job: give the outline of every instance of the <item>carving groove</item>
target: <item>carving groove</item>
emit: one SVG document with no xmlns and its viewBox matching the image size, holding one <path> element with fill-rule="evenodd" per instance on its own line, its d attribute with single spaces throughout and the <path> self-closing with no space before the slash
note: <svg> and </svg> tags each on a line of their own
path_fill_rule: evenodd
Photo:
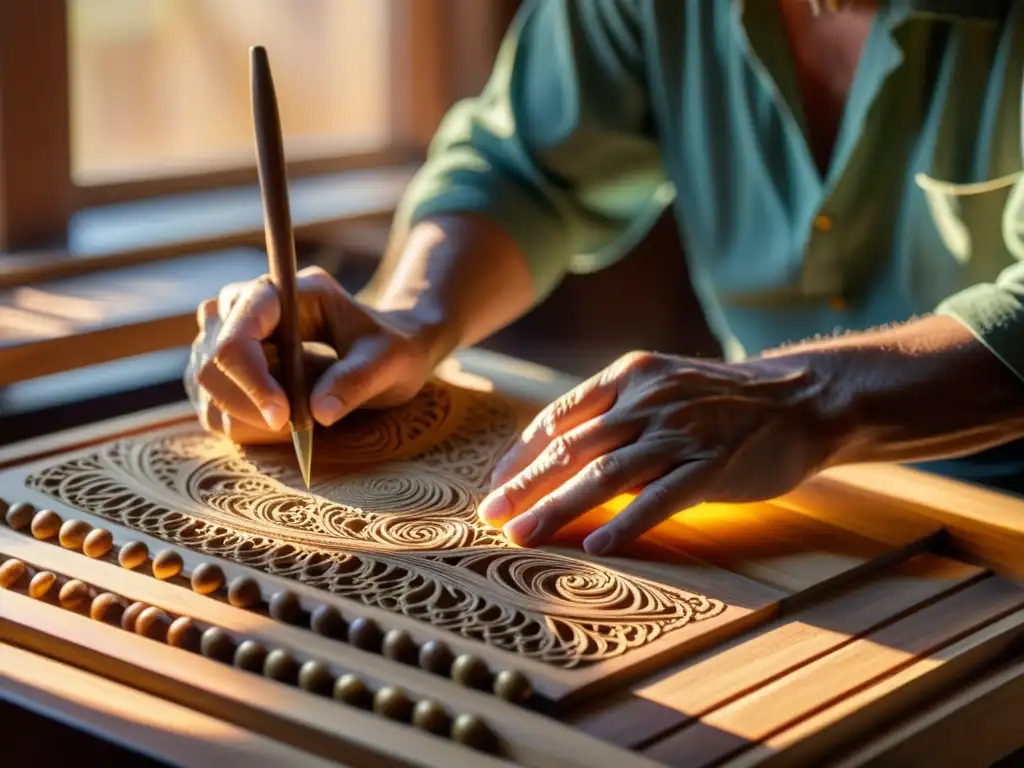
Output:
<svg viewBox="0 0 1024 768">
<path fill-rule="evenodd" d="M 514 410 L 501 398 L 434 381 L 406 406 L 391 410 L 360 413 L 316 438 L 312 494 L 303 490 L 289 445 L 241 449 L 192 427 L 178 427 L 107 443 L 30 475 L 25 484 L 68 505 L 204 554 L 220 557 L 421 620 L 431 625 L 560 667 L 575 667 L 615 657 L 695 622 L 718 616 L 727 608 L 722 602 L 570 557 L 510 546 L 500 533 L 477 522 L 475 506 L 485 493 L 489 473 L 520 428 Z"/>
</svg>

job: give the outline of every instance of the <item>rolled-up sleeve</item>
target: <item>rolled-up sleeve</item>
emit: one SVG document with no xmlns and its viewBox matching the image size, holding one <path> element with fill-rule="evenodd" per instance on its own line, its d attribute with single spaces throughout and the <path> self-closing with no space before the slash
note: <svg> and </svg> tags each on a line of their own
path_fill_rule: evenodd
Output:
<svg viewBox="0 0 1024 768">
<path fill-rule="evenodd" d="M 506 36 L 488 84 L 480 96 L 460 102 L 449 111 L 433 139 L 425 165 L 415 177 L 401 204 L 396 224 L 405 227 L 442 214 L 475 213 L 492 221 L 510 235 L 527 259 L 534 281 L 537 300 L 544 297 L 567 271 L 592 271 L 620 258 L 648 229 L 673 196 L 664 174 L 646 89 L 640 15 L 633 0 L 527 0 Z"/>
<path fill-rule="evenodd" d="M 937 307 L 937 312 L 955 317 L 967 326 L 981 342 L 1020 378 L 1024 381 L 1024 174 L 1022 174 L 1010 195 L 1003 218 L 1003 235 L 1008 249 L 1019 261 L 1004 270 L 995 282 L 976 284 L 948 298 Z"/>
</svg>

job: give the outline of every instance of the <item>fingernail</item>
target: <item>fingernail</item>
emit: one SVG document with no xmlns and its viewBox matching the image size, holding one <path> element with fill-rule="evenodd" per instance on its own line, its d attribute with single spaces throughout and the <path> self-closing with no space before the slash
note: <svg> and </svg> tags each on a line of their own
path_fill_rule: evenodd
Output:
<svg viewBox="0 0 1024 768">
<path fill-rule="evenodd" d="M 590 554 L 595 556 L 604 554 L 610 547 L 612 543 L 612 537 L 607 531 L 600 529 L 587 536 L 583 543 L 584 549 Z"/>
<path fill-rule="evenodd" d="M 269 428 L 273 431 L 278 431 L 282 429 L 286 418 L 284 410 L 280 405 L 270 403 L 263 406 L 261 413 Z"/>
<path fill-rule="evenodd" d="M 508 500 L 502 492 L 498 491 L 485 498 L 478 507 L 478 517 L 485 523 L 494 527 L 498 527 L 508 520 L 512 512 L 511 505 Z"/>
<path fill-rule="evenodd" d="M 338 420 L 342 414 L 343 408 L 341 401 L 337 398 L 331 395 L 326 395 L 318 400 L 314 405 L 314 416 L 318 422 L 325 426 L 329 426 Z"/>
<path fill-rule="evenodd" d="M 518 516 L 506 524 L 503 528 L 503 532 L 507 538 L 518 544 L 526 544 L 532 534 L 537 527 L 537 516 L 531 512 L 527 512 Z"/>
</svg>

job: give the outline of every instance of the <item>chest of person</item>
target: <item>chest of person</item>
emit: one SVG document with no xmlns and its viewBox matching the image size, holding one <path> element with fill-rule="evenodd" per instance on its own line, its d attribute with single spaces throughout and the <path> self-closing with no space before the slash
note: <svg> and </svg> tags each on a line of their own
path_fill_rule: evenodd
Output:
<svg viewBox="0 0 1024 768">
<path fill-rule="evenodd" d="M 993 3 L 989 19 L 957 20 L 919 11 L 889 18 L 882 14 L 861 42 L 860 59 L 837 124 L 829 128 L 830 81 L 818 78 L 819 94 L 802 81 L 799 66 L 814 62 L 807 50 L 789 49 L 780 23 L 748 18 L 738 4 L 728 11 L 710 5 L 654 3 L 657 20 L 646 55 L 653 78 L 663 81 L 652 89 L 657 130 L 664 139 L 666 168 L 677 193 L 677 211 L 688 254 L 705 271 L 722 303 L 770 305 L 827 301 L 840 294 L 855 294 L 881 279 L 898 280 L 920 312 L 959 288 L 990 279 L 1024 254 L 1024 188 L 1022 184 L 1021 73 L 1024 69 L 1024 12 L 1015 6 L 1001 11 Z M 832 85 L 842 90 L 841 70 Z"/>
</svg>

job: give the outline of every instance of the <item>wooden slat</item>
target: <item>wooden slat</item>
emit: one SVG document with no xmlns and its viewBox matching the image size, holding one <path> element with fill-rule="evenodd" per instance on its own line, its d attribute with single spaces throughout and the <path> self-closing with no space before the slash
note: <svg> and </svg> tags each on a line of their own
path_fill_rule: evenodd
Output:
<svg viewBox="0 0 1024 768">
<path fill-rule="evenodd" d="M 243 764 L 252 768 L 274 768 L 278 766 L 300 766 L 312 768 L 345 767 L 339 763 L 325 760 L 188 708 L 5 643 L 0 643 L 0 698 L 74 727 L 101 734 L 105 738 L 160 761 L 190 768 L 221 768 L 225 765 Z"/>
<path fill-rule="evenodd" d="M 974 557 L 1011 578 L 1024 578 L 1024 559 L 1020 554 L 1024 549 L 1024 499 L 905 467 L 894 465 L 867 464 L 838 467 L 814 477 L 779 501 L 792 508 L 830 520 L 855 520 L 866 510 L 873 510 L 872 517 L 881 526 L 888 517 L 896 526 L 912 518 L 924 518 L 942 525 L 949 533 L 953 544 L 966 554 Z"/>
<path fill-rule="evenodd" d="M 863 749 L 860 757 L 839 760 L 845 767 L 874 762 L 873 754 L 881 754 L 922 729 L 934 733 L 938 721 L 951 725 L 954 733 L 961 728 L 967 713 L 961 714 L 949 700 L 922 713 L 920 708 L 933 705 L 948 691 L 967 688 L 965 700 L 954 694 L 952 701 L 976 702 L 983 697 L 979 690 L 970 694 L 970 684 L 1018 644 L 1024 632 L 1024 610 L 1016 612 L 924 658 L 880 682 L 839 701 L 833 706 L 772 737 L 729 763 L 730 768 L 801 766 L 820 763 L 829 758 L 840 758 L 865 743 L 864 734 L 883 732 L 878 747 Z M 998 740 L 1006 752 L 1024 744 L 1024 731 L 1019 713 L 1003 719 L 990 709 L 993 731 L 1003 734 Z M 997 681 L 983 687 L 987 691 L 1013 686 L 1013 676 L 1005 674 Z M 916 715 L 909 725 L 897 724 L 888 735 L 882 729 L 907 714 Z M 979 735 L 961 731 L 975 753 Z M 940 757 L 942 752 L 929 746 L 928 765 Z M 950 755 L 963 755 L 962 749 L 954 749 Z M 1005 733 L 1012 723 L 1015 736 Z M 970 760 L 954 763 L 959 766 L 969 764 Z M 1003 754 L 991 753 L 993 761 Z M 902 747 L 896 754 L 908 754 Z"/>
<path fill-rule="evenodd" d="M 927 553 L 778 619 L 749 635 L 741 636 L 671 668 L 613 700 L 596 703 L 591 710 L 568 719 L 574 726 L 619 745 L 635 748 L 834 651 L 888 621 L 983 576 L 984 570 Z"/>
<path fill-rule="evenodd" d="M 482 766 L 500 766 L 497 760 L 352 707 L 348 707 L 151 640 L 8 591 L 0 605 L 0 639 L 166 699 L 312 753 L 320 757 L 372 767 L 380 766 L 445 765 L 471 758 Z"/>
<path fill-rule="evenodd" d="M 312 632 L 278 622 L 256 612 L 244 610 L 151 577 L 20 535 L 0 526 L 0 553 L 19 558 L 30 565 L 83 580 L 101 590 L 109 590 L 130 600 L 158 606 L 173 614 L 189 616 L 202 623 L 221 627 L 237 636 L 258 639 L 270 648 L 286 648 L 301 659 L 314 658 L 330 663 L 338 672 L 348 671 L 358 674 L 371 683 L 399 685 L 411 695 L 437 700 L 456 712 L 474 712 L 485 718 L 509 746 L 512 758 L 529 765 L 628 766 L 630 757 L 626 752 L 614 750 L 584 734 L 564 731 L 558 723 L 525 709 L 507 704 L 488 693 L 474 691 L 413 667 L 392 662 L 379 655 L 322 637 Z M 36 603 L 35 614 L 45 610 L 46 606 Z M 346 616 L 359 615 L 349 609 Z M 5 601 L 9 593 L 0 592 Z M 363 616 L 369 612 L 360 607 Z"/>
<path fill-rule="evenodd" d="M 911 765 L 926 764 L 931 768 L 989 768 L 997 761 L 1024 747 L 1024 731 L 1021 727 L 1020 707 L 1024 697 L 1024 661 L 1019 660 L 1000 668 L 979 680 L 965 683 L 962 689 L 860 749 L 848 753 L 848 757 L 833 764 L 835 768 L 849 768 L 870 765 L 876 768 L 906 768 Z"/>
<path fill-rule="evenodd" d="M 925 607 L 785 676 L 747 696 L 703 716 L 701 720 L 656 743 L 645 751 L 649 756 L 673 766 L 699 767 L 714 764 L 747 749 L 837 701 L 914 663 L 918 658 L 934 653 L 979 628 L 1024 605 L 1024 589 L 996 577 L 989 577 L 944 599 Z"/>
</svg>

